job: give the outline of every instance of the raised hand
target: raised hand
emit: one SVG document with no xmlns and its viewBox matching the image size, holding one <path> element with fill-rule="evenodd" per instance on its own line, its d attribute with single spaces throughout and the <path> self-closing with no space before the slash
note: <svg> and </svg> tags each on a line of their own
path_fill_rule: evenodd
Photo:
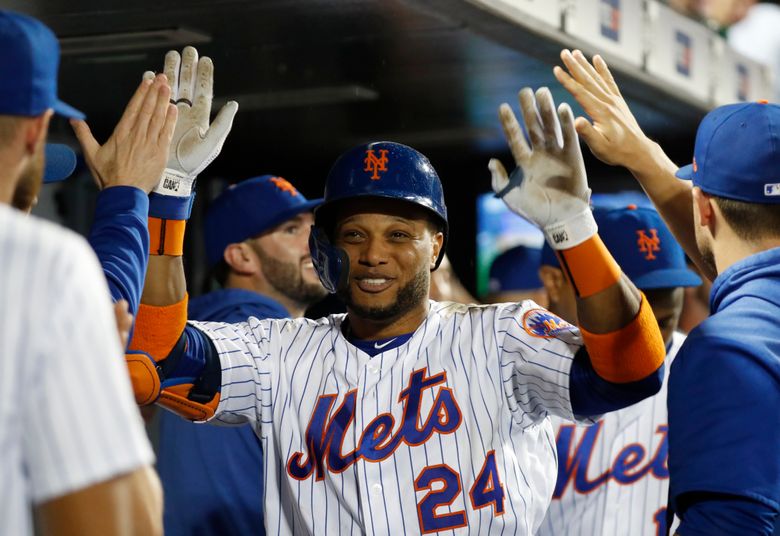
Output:
<svg viewBox="0 0 780 536">
<path fill-rule="evenodd" d="M 535 93 L 529 88 L 524 88 L 519 95 L 520 106 L 530 141 L 530 146 L 509 104 L 501 104 L 499 115 L 506 138 L 517 167 L 510 177 L 499 160 L 492 158 L 489 164 L 494 190 L 504 201 L 511 210 L 538 225 L 544 232 L 552 247 L 562 249 L 573 247 L 595 234 L 596 228 L 589 206 L 590 193 L 577 134 L 574 128 L 574 118 L 570 107 L 564 103 L 556 111 L 551 92 L 546 88 L 541 88 Z"/>
<path fill-rule="evenodd" d="M 169 103 L 170 89 L 164 76 L 144 79 L 129 102 L 111 137 L 102 146 L 95 140 L 86 121 L 71 120 L 71 124 L 82 147 L 86 162 L 99 188 L 118 186 L 134 186 L 148 193 L 156 185 L 168 159 L 169 148 L 177 118 L 177 108 Z"/>
<path fill-rule="evenodd" d="M 231 129 L 234 117 L 238 109 L 238 105 L 234 100 L 226 103 L 211 124 L 210 118 L 213 95 L 214 66 L 210 58 L 206 57 L 199 58 L 197 50 L 189 45 L 183 49 L 181 55 L 176 51 L 170 51 L 165 55 L 164 72 L 169 84 L 171 102 L 175 103 L 179 113 L 179 117 L 171 144 L 171 149 L 165 172 L 168 181 L 162 179 L 154 191 L 159 194 L 183 197 L 190 195 L 196 176 L 218 156 Z M 145 79 L 154 74 L 146 72 Z"/>
<path fill-rule="evenodd" d="M 567 70 L 557 66 L 553 70 L 556 78 L 572 95 L 583 108 L 590 118 L 578 117 L 575 121 L 575 128 L 597 158 L 610 165 L 620 165 L 631 169 L 650 152 L 651 141 L 644 134 L 622 95 L 605 61 L 598 55 L 594 56 L 592 65 L 578 49 L 573 52 L 564 49 L 560 56 Z"/>
</svg>

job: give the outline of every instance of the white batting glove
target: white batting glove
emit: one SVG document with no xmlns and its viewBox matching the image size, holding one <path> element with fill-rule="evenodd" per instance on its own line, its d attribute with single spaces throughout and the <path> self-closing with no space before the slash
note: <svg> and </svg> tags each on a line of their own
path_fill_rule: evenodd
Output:
<svg viewBox="0 0 780 536">
<path fill-rule="evenodd" d="M 194 47 L 188 46 L 183 49 L 181 56 L 177 51 L 169 51 L 165 57 L 164 70 L 171 88 L 171 99 L 178 107 L 178 119 L 174 133 L 167 165 L 162 177 L 153 192 L 161 195 L 181 197 L 188 197 L 192 194 L 196 177 L 218 156 L 232 127 L 233 120 L 238 109 L 238 103 L 234 101 L 227 102 L 210 125 L 210 117 L 213 94 L 213 80 L 214 68 L 211 59 L 207 57 L 198 58 L 198 52 Z"/>
<path fill-rule="evenodd" d="M 510 106 L 502 103 L 499 114 L 503 129 L 517 167 L 510 177 L 499 160 L 491 159 L 489 164 L 493 189 L 512 211 L 533 222 L 542 229 L 549 244 L 555 249 L 566 249 L 576 246 L 596 234 L 597 227 L 589 205 L 591 191 L 588 186 L 585 169 L 571 109 L 565 102 L 556 110 L 550 90 L 542 87 L 534 94 L 530 88 L 525 88 L 519 93 L 520 106 L 531 143 L 530 147 Z"/>
</svg>

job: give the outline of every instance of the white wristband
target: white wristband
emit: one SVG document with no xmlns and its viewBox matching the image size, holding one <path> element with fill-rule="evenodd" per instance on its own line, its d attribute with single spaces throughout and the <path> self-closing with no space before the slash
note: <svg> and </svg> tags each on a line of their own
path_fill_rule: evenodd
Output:
<svg viewBox="0 0 780 536">
<path fill-rule="evenodd" d="M 190 197 L 191 195 L 196 176 L 190 176 L 180 171 L 169 168 L 165 168 L 161 177 L 157 185 L 152 191 L 155 193 L 168 196 L 183 197 Z"/>
<path fill-rule="evenodd" d="M 597 233 L 598 227 L 592 213 L 591 209 L 587 208 L 582 212 L 564 221 L 548 225 L 543 229 L 547 242 L 553 249 L 558 250 L 570 249 L 586 241 Z"/>
</svg>

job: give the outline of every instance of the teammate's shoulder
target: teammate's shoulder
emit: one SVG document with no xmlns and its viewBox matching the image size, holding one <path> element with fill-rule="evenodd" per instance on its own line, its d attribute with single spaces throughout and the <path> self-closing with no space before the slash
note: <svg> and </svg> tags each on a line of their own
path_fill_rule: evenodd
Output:
<svg viewBox="0 0 780 536">
<path fill-rule="evenodd" d="M 24 251 L 32 252 L 37 251 L 45 252 L 51 255 L 67 252 L 67 258 L 79 258 L 86 252 L 92 252 L 88 244 L 82 236 L 62 226 L 35 216 L 25 214 L 5 205 L 0 205 L 0 229 L 3 235 L 4 249 L 19 254 Z"/>
</svg>

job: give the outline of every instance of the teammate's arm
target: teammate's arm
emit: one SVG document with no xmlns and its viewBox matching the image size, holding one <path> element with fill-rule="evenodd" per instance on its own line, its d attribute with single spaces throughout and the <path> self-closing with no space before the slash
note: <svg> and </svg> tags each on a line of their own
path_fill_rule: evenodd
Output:
<svg viewBox="0 0 780 536">
<path fill-rule="evenodd" d="M 36 517 L 39 533 L 46 536 L 60 536 L 147 535 L 162 534 L 162 492 L 158 478 L 152 467 L 146 466 L 134 471 L 45 502 L 36 507 Z"/>
<path fill-rule="evenodd" d="M 648 138 L 641 129 L 621 93 L 605 61 L 599 56 L 594 56 L 592 65 L 578 49 L 573 52 L 565 50 L 560 54 L 566 70 L 556 66 L 553 71 L 557 79 L 578 101 L 593 122 L 581 116 L 576 119 L 575 128 L 597 158 L 608 164 L 626 167 L 635 177 L 647 193 L 688 256 L 693 260 L 705 276 L 712 280 L 717 275 L 703 262 L 695 242 L 690 182 L 677 179 L 675 174 L 679 167 L 666 155 L 659 145 Z"/>
<path fill-rule="evenodd" d="M 580 328 L 589 360 L 598 376 L 610 382 L 626 384 L 652 378 L 656 392 L 660 385 L 658 370 L 663 364 L 665 350 L 659 329 L 647 301 L 622 272 L 598 236 L 597 227 L 589 206 L 590 193 L 571 109 L 564 103 L 556 110 L 550 91 L 544 87 L 535 93 L 528 87 L 520 92 L 520 104 L 530 144 L 526 139 L 511 108 L 505 104 L 500 108 L 500 119 L 517 167 L 510 178 L 498 160 L 490 161 L 494 190 L 514 212 L 537 224 L 543 231 L 548 242 L 559 256 L 560 264 L 575 290 Z"/>
</svg>

